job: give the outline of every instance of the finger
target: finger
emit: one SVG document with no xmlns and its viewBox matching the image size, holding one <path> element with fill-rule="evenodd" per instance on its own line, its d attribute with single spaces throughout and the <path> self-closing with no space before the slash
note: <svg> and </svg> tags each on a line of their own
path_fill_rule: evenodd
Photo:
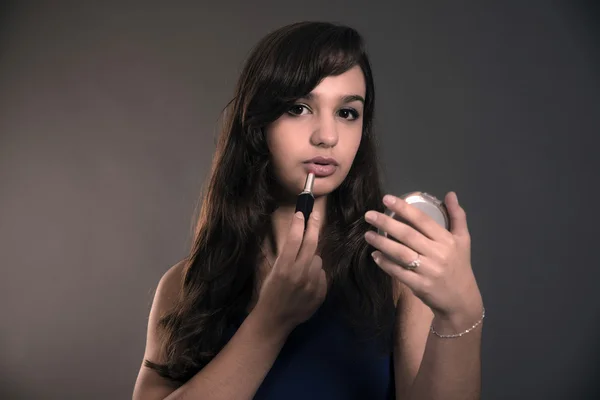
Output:
<svg viewBox="0 0 600 400">
<path fill-rule="evenodd" d="M 428 254 L 428 252 L 435 244 L 433 241 L 411 226 L 382 213 L 375 211 L 370 211 L 365 214 L 365 220 L 375 227 L 385 231 L 390 239 L 394 239 L 413 249 L 420 254 Z"/>
<path fill-rule="evenodd" d="M 446 206 L 448 210 L 449 215 L 451 224 L 451 233 L 457 236 L 468 236 L 469 234 L 465 210 L 459 205 L 457 196 L 455 192 L 450 192 L 446 195 L 445 200 Z"/>
<path fill-rule="evenodd" d="M 381 269 L 393 278 L 397 279 L 414 291 L 419 291 L 422 286 L 423 279 L 420 275 L 416 273 L 420 266 L 415 270 L 408 270 L 396 264 L 379 251 L 374 251 L 372 255 L 375 262 Z"/>
<path fill-rule="evenodd" d="M 292 218 L 292 219 L 286 240 L 281 253 L 276 264 L 282 266 L 291 266 L 295 261 L 299 250 L 302 244 L 304 233 L 304 217 L 302 212 L 296 212 Z"/>
<path fill-rule="evenodd" d="M 321 268 L 319 275 L 319 289 L 317 293 L 317 297 L 319 300 L 323 300 L 326 296 L 328 287 L 326 274 L 324 270 L 322 269 Z"/>
<path fill-rule="evenodd" d="M 320 276 L 322 269 L 322 259 L 319 255 L 315 255 L 312 261 L 307 269 L 307 281 L 312 282 L 315 286 L 319 283 Z"/>
<path fill-rule="evenodd" d="M 419 231 L 432 240 L 436 241 L 445 239 L 449 236 L 449 232 L 438 224 L 437 222 L 426 213 L 402 199 L 389 194 L 384 196 L 383 201 L 387 208 L 394 212 L 405 220 Z"/>
<path fill-rule="evenodd" d="M 402 243 L 400 243 L 376 234 L 372 235 L 365 235 L 367 242 L 384 254 L 387 258 L 401 266 L 406 266 L 411 262 L 416 259 L 419 254 L 421 254 L 421 260 L 426 259 L 426 254 L 418 252 Z M 427 269 L 419 267 L 419 272 L 425 273 Z"/>
<path fill-rule="evenodd" d="M 304 267 L 308 267 L 315 253 L 318 243 L 319 234 L 321 223 L 320 215 L 316 212 L 312 212 L 309 218 L 300 249 L 297 255 L 296 260 L 298 264 Z"/>
</svg>

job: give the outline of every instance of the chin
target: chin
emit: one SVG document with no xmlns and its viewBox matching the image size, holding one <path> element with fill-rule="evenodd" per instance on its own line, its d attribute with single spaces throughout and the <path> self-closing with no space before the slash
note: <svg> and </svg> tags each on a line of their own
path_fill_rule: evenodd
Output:
<svg viewBox="0 0 600 400">
<path fill-rule="evenodd" d="M 317 178 L 313 187 L 313 194 L 315 198 L 329 195 L 333 192 L 340 186 L 342 182 L 334 175 L 324 178 Z M 302 186 L 301 190 L 304 188 Z"/>
</svg>

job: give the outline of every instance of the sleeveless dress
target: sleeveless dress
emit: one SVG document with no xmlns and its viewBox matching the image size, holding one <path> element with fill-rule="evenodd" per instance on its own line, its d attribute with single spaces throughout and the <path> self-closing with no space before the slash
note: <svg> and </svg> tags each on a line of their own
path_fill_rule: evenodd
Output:
<svg viewBox="0 0 600 400">
<path fill-rule="evenodd" d="M 394 374 L 392 353 L 384 354 L 376 348 L 375 342 L 359 341 L 358 337 L 337 315 L 334 308 L 326 300 L 309 320 L 299 325 L 292 331 L 269 372 L 255 395 L 254 400 L 319 400 L 323 399 L 362 400 L 394 400 Z M 239 319 L 239 324 L 231 328 L 231 337 L 245 317 Z"/>
</svg>

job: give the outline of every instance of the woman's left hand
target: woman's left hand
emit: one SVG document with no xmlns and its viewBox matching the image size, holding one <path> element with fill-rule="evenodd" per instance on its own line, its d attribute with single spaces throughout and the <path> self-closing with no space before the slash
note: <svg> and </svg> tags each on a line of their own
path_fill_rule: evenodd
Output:
<svg viewBox="0 0 600 400">
<path fill-rule="evenodd" d="M 403 283 L 433 311 L 436 316 L 447 318 L 457 315 L 472 315 L 481 312 L 482 300 L 471 266 L 471 243 L 465 211 L 459 204 L 455 193 L 451 192 L 445 196 L 445 203 L 449 213 L 451 230 L 446 230 L 429 216 L 417 208 L 394 196 L 388 195 L 383 198 L 385 206 L 414 226 L 415 228 L 379 212 L 371 210 L 365 214 L 365 219 L 376 228 L 382 229 L 399 242 L 370 231 L 365 234 L 366 241 L 380 251 L 373 252 L 373 257 L 380 268 L 396 279 Z M 419 254 L 420 265 L 412 270 L 404 268 L 415 259 Z"/>
</svg>

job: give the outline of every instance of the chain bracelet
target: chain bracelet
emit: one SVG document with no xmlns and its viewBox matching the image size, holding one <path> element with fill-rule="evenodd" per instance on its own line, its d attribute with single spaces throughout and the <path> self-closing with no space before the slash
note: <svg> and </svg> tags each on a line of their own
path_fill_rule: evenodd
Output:
<svg viewBox="0 0 600 400">
<path fill-rule="evenodd" d="M 481 319 L 475 323 L 472 327 L 468 329 L 463 332 L 456 334 L 450 334 L 446 335 L 444 334 L 440 334 L 434 330 L 433 323 L 432 323 L 430 328 L 430 332 L 441 338 L 455 338 L 460 337 L 470 332 L 474 329 L 479 325 L 480 325 L 483 320 L 485 317 L 485 309 L 483 306 L 483 310 Z"/>
</svg>

